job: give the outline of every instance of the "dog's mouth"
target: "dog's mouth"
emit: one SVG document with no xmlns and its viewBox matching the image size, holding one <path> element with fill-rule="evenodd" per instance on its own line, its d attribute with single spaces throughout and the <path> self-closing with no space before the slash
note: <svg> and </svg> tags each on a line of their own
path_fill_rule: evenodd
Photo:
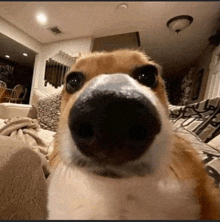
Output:
<svg viewBox="0 0 220 222">
<path fill-rule="evenodd" d="M 110 170 L 105 170 L 98 172 L 94 172 L 96 175 L 104 177 L 108 177 L 116 179 L 118 179 L 125 177 L 121 175 L 120 174 Z"/>
<path fill-rule="evenodd" d="M 82 156 L 78 156 L 80 157 L 76 158 L 76 155 L 72 155 L 72 158 L 71 165 L 78 167 L 82 169 L 85 169 L 94 174 L 99 176 L 113 178 L 121 178 L 126 177 L 128 176 L 120 172 L 120 166 L 119 166 L 110 165 L 103 162 L 105 161 L 99 162 L 92 159 L 85 158 Z"/>
<path fill-rule="evenodd" d="M 115 163 L 110 161 L 106 161 L 106 159 L 99 161 L 93 158 L 89 158 L 77 152 L 73 152 L 71 156 L 72 156 L 71 161 L 69 166 L 78 167 L 87 171 L 93 174 L 103 177 L 107 177 L 116 179 L 132 177 L 133 176 L 139 176 L 141 177 L 146 175 L 147 174 L 149 175 L 155 172 L 154 171 L 152 164 L 144 159 L 140 161 L 141 160 L 135 161 L 129 161 L 125 163 L 115 164 L 113 164 Z"/>
<path fill-rule="evenodd" d="M 90 168 L 91 172 L 97 175 L 104 177 L 108 177 L 118 179 L 122 178 L 126 178 L 134 176 L 137 176 L 142 177 L 146 175 L 150 175 L 150 174 L 154 173 L 154 169 L 152 169 L 152 165 L 150 163 L 144 162 L 138 162 L 136 163 L 133 162 L 124 164 L 117 166 L 109 165 L 104 167 L 100 166 L 92 168 Z"/>
</svg>

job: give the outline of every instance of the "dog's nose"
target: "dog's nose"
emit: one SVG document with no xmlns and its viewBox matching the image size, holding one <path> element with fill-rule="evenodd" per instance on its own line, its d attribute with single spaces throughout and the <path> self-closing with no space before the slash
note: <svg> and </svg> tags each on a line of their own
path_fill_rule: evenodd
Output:
<svg viewBox="0 0 220 222">
<path fill-rule="evenodd" d="M 160 132 L 161 124 L 157 111 L 153 104 L 145 97 L 136 91 L 130 92 L 129 96 L 123 94 L 110 91 L 100 91 L 96 90 L 87 100 L 79 98 L 70 111 L 69 118 L 69 126 L 72 137 L 77 147 L 84 155 L 102 163 L 119 164 L 136 159 L 142 155 L 147 150 L 157 134 Z"/>
</svg>

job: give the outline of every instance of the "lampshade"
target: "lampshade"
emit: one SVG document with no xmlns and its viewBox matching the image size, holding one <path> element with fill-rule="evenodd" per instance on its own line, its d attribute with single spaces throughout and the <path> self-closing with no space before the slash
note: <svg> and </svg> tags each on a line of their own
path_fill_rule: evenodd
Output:
<svg viewBox="0 0 220 222">
<path fill-rule="evenodd" d="M 182 30 L 186 28 L 192 23 L 193 19 L 191 16 L 185 15 L 180 15 L 182 16 L 178 16 L 170 19 L 167 23 L 167 27 L 173 31 L 176 31 L 174 32 L 178 33 Z"/>
</svg>

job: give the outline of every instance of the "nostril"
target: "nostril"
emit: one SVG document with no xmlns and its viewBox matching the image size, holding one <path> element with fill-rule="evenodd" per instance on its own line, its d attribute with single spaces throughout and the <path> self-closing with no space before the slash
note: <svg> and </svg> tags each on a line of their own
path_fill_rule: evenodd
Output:
<svg viewBox="0 0 220 222">
<path fill-rule="evenodd" d="M 140 124 L 136 124 L 132 126 L 129 131 L 129 139 L 134 140 L 140 141 L 141 140 L 146 140 L 147 136 L 147 131 L 145 127 Z"/>
<path fill-rule="evenodd" d="M 94 136 L 94 129 L 92 125 L 93 124 L 87 123 L 83 123 L 79 125 L 79 127 L 77 131 L 77 135 L 82 138 L 87 139 L 88 139 Z"/>
</svg>

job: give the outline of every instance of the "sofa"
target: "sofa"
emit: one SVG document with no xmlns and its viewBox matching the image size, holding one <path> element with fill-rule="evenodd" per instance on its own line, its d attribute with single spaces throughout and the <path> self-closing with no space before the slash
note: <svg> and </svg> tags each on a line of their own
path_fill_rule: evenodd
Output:
<svg viewBox="0 0 220 222">
<path fill-rule="evenodd" d="M 0 176 L 1 180 L 0 187 L 1 192 L 0 205 L 0 220 L 21 220 L 26 219 L 30 220 L 47 219 L 47 194 L 48 178 L 50 174 L 50 169 L 48 163 L 48 154 L 52 151 L 55 133 L 59 116 L 60 98 L 60 93 L 57 94 L 38 96 L 35 98 L 39 99 L 32 105 L 9 103 L 0 103 Z"/>
<path fill-rule="evenodd" d="M 175 106 L 171 105 L 169 106 L 170 114 L 170 121 L 172 122 L 174 131 L 182 135 L 190 141 L 204 163 L 204 166 L 207 172 L 214 181 L 216 186 L 220 188 L 220 97 L 214 97 L 216 98 L 207 99 L 196 103 L 190 104 L 183 106 Z"/>
<path fill-rule="evenodd" d="M 0 219 L 46 219 L 47 213 L 45 196 L 47 192 L 48 179 L 50 174 L 50 170 L 48 164 L 48 154 L 52 151 L 54 138 L 57 128 L 57 124 L 60 114 L 60 107 L 61 95 L 60 92 L 52 95 L 45 95 L 30 105 L 6 103 L 0 103 L 0 141 L 4 141 L 0 146 L 0 166 L 1 180 L 6 182 L 1 184 L 0 189 L 6 192 L 0 200 Z M 169 105 L 170 115 L 170 120 L 172 123 L 174 132 L 182 135 L 190 141 L 204 163 L 204 167 L 215 185 L 219 188 L 220 180 L 220 149 L 219 145 L 220 141 L 220 97 L 218 97 L 183 106 Z M 19 180 L 23 181 L 23 189 L 20 189 Z M 8 186 L 7 181 L 12 181 L 12 185 Z M 29 189 L 25 189 L 24 181 Z M 18 207 L 12 203 L 19 203 Z M 25 170 L 28 166 L 29 171 Z M 14 172 L 9 174 L 6 172 Z M 31 169 L 33 171 L 31 176 Z"/>
</svg>

